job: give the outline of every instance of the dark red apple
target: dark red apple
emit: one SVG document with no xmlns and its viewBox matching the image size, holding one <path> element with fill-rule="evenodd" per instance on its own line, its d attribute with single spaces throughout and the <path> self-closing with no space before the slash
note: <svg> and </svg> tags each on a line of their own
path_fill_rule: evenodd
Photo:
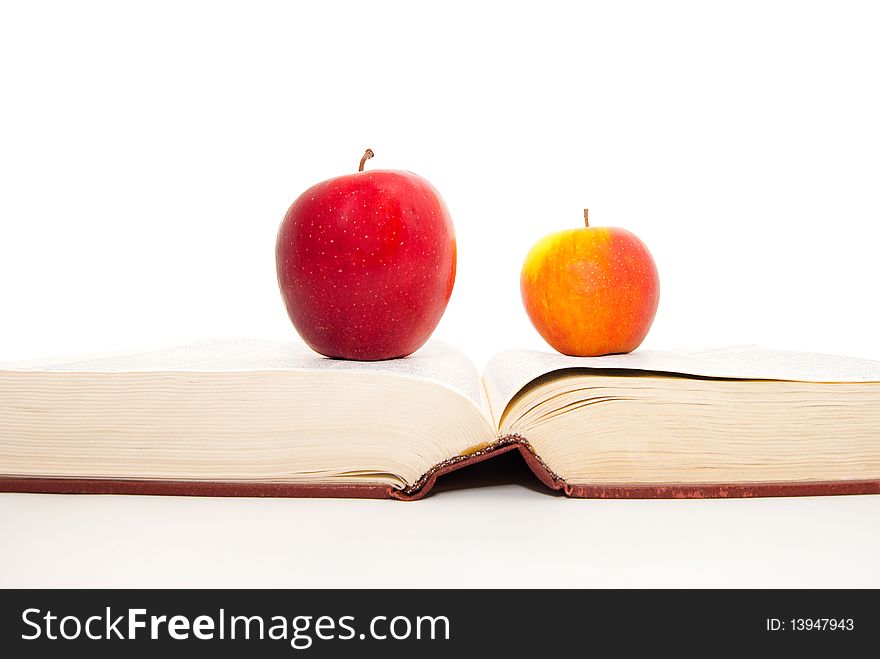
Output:
<svg viewBox="0 0 880 659">
<path fill-rule="evenodd" d="M 389 170 L 363 171 L 365 161 L 374 155 L 367 149 L 357 173 L 326 180 L 309 188 L 291 205 L 280 226 L 275 249 L 279 285 L 289 317 L 305 342 L 314 350 L 329 357 L 369 361 L 402 357 L 413 353 L 427 341 L 444 313 L 455 281 L 456 249 L 453 225 L 447 209 L 437 190 L 426 180 L 410 172 Z"/>
</svg>

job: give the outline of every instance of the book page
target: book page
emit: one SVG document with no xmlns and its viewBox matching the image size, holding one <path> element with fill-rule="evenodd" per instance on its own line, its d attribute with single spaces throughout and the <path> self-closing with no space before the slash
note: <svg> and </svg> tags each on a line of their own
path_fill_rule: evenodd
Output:
<svg viewBox="0 0 880 659">
<path fill-rule="evenodd" d="M 348 361 L 324 357 L 294 342 L 238 339 L 212 339 L 169 348 L 136 353 L 124 353 L 88 358 L 56 359 L 0 364 L 0 370 L 12 370 L 77 373 L 84 372 L 234 372 L 294 370 L 347 372 L 381 372 L 436 382 L 460 393 L 488 414 L 488 408 L 478 370 L 474 364 L 459 351 L 440 341 L 430 341 L 413 355 L 400 359 L 371 362 Z"/>
<path fill-rule="evenodd" d="M 488 363 L 484 379 L 492 413 L 496 422 L 512 399 L 533 380 L 555 371 L 575 368 L 628 370 L 666 373 L 700 377 L 753 380 L 776 380 L 818 382 L 880 382 L 880 362 L 855 358 L 823 354 L 780 351 L 752 346 L 698 351 L 638 351 L 627 354 L 596 357 L 572 357 L 556 353 L 521 350 L 510 350 L 495 355 Z"/>
</svg>

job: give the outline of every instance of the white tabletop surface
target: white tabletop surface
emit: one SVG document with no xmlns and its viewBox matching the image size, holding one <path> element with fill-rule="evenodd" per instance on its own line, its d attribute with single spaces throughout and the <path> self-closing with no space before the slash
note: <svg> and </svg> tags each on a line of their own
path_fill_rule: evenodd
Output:
<svg viewBox="0 0 880 659">
<path fill-rule="evenodd" d="M 523 481 L 444 491 L 419 502 L 352 500 L 308 500 L 17 494 L 0 494 L 0 587 L 100 586 L 118 587 L 636 587 L 880 587 L 880 496 L 705 500 L 572 500 L 550 495 Z"/>
</svg>

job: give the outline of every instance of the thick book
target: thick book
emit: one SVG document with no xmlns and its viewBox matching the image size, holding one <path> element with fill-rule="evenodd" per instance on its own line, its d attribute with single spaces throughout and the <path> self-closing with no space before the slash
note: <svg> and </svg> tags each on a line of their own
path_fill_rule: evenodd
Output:
<svg viewBox="0 0 880 659">
<path fill-rule="evenodd" d="M 547 487 L 573 497 L 708 497 L 880 493 L 880 362 L 825 355 L 772 351 L 753 347 L 697 352 L 636 351 L 632 354 L 582 358 L 530 351 L 509 351 L 493 356 L 482 375 L 466 357 L 447 345 L 433 341 L 409 358 L 380 362 L 353 362 L 323 358 L 289 342 L 219 340 L 127 355 L 0 365 L 0 491 L 250 496 L 388 497 L 407 500 L 423 497 L 443 474 L 515 450 Z"/>
</svg>

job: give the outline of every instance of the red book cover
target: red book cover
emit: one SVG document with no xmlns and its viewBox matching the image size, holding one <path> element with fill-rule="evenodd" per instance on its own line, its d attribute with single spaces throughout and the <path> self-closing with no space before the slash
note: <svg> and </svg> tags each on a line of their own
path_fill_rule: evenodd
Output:
<svg viewBox="0 0 880 659">
<path fill-rule="evenodd" d="M 548 488 L 548 492 L 557 492 L 573 498 L 665 498 L 669 499 L 751 497 L 808 496 L 880 494 L 880 480 L 824 481 L 706 484 L 597 485 L 569 484 L 553 474 L 523 439 L 512 437 L 503 439 L 487 448 L 467 456 L 459 456 L 438 465 L 410 488 L 398 489 L 380 484 L 298 484 L 99 479 L 41 478 L 0 478 L 0 491 L 65 494 L 103 494 L 246 497 L 348 498 L 418 500 L 430 495 L 437 481 L 445 475 L 509 452 L 517 452 L 537 479 Z"/>
</svg>

